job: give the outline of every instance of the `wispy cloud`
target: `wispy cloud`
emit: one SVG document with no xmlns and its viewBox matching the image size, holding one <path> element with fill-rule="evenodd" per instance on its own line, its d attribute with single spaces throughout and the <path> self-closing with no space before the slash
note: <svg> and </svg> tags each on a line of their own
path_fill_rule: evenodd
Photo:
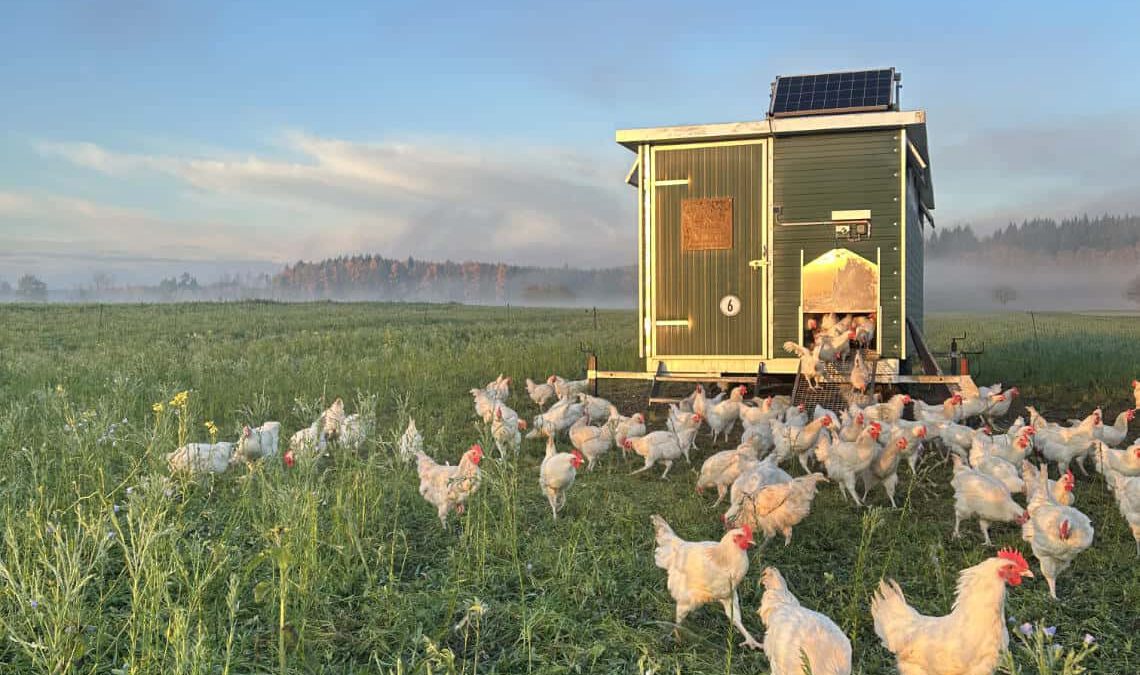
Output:
<svg viewBox="0 0 1140 675">
<path fill-rule="evenodd" d="M 941 222 L 972 222 L 984 230 L 1032 217 L 1064 217 L 1086 213 L 1140 213 L 1140 176 L 1134 168 L 1140 163 L 1140 119 L 1133 114 L 1109 113 L 1095 115 L 1062 117 L 1047 125 L 1017 124 L 973 131 L 935 153 L 933 158 Z"/>
<path fill-rule="evenodd" d="M 93 143 L 40 143 L 40 154 L 126 181 L 162 175 L 206 198 L 241 204 L 251 221 L 238 224 L 258 238 L 275 242 L 265 249 L 267 258 L 290 259 L 325 256 L 368 250 L 427 258 L 504 260 L 538 264 L 600 266 L 627 263 L 632 255 L 632 215 L 636 202 L 621 183 L 621 161 L 591 158 L 564 149 L 504 144 L 498 146 L 453 144 L 441 140 L 363 143 L 296 132 L 285 134 L 280 153 L 298 160 L 264 156 L 162 156 L 117 152 Z M 292 226 L 283 231 L 276 223 L 283 212 Z"/>
</svg>

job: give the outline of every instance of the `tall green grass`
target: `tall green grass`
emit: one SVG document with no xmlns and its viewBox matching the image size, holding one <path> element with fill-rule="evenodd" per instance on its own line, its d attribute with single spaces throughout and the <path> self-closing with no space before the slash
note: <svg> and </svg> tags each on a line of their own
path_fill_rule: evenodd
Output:
<svg viewBox="0 0 1140 675">
<path fill-rule="evenodd" d="M 453 463 L 472 442 L 487 442 L 487 430 L 473 418 L 468 391 L 502 372 L 516 378 L 512 405 L 528 418 L 535 412 L 521 388 L 523 377 L 581 373 L 587 347 L 599 352 L 603 368 L 636 369 L 635 319 L 625 312 L 590 312 L 413 305 L 244 303 L 231 305 L 0 307 L 0 663 L 13 672 L 88 673 L 184 673 L 765 672 L 764 656 L 727 647 L 736 642 L 718 605 L 692 614 L 676 639 L 664 572 L 653 566 L 651 512 L 664 514 L 683 538 L 717 538 L 720 514 L 692 490 L 698 462 L 714 450 L 703 434 L 692 466 L 677 466 L 668 480 L 626 474 L 635 467 L 613 452 L 571 489 L 563 518 L 554 524 L 536 483 L 542 444 L 527 441 L 518 459 L 484 461 L 484 484 L 464 515 L 441 530 L 433 508 L 420 499 L 415 471 L 391 452 L 410 415 L 416 416 L 430 454 Z M 931 460 L 902 481 L 903 507 L 858 511 L 824 488 L 789 548 L 774 545 L 755 558 L 742 594 L 746 624 L 760 636 L 756 579 L 763 564 L 779 565 L 806 606 L 825 611 L 853 636 L 859 673 L 891 672 L 891 657 L 876 643 L 866 599 L 880 575 L 895 576 L 921 612 L 948 612 L 956 571 L 989 555 L 969 528 L 961 542 L 947 539 L 953 522 L 947 467 Z M 951 317 L 928 320 L 928 333 L 936 350 L 964 325 L 986 345 L 981 377 L 1017 383 L 1046 410 L 1124 406 L 1137 322 L 1056 315 L 1031 340 L 1020 316 Z M 1079 480 L 1078 503 L 1097 526 L 1097 541 L 1060 580 L 1061 603 L 1049 601 L 1041 583 L 1013 590 L 1007 610 L 1020 620 L 1058 626 L 1058 640 L 1076 643 L 1087 631 L 1099 640 L 1082 664 L 1092 672 L 1135 672 L 1140 664 L 1133 639 L 1140 582 L 1131 536 L 1101 484 Z M 376 416 L 378 432 L 362 452 L 336 452 L 329 463 L 268 463 L 203 480 L 167 479 L 163 456 L 181 440 L 209 441 L 206 420 L 217 424 L 219 439 L 234 439 L 243 424 L 278 419 L 287 434 L 308 424 L 336 395 Z M 609 390 L 630 413 L 644 386 Z M 1020 544 L 1015 528 L 994 527 L 995 544 Z M 169 401 L 179 391 L 190 391 L 186 411 L 175 415 Z M 1022 672 L 1037 672 L 1027 651 L 1014 651 Z"/>
</svg>

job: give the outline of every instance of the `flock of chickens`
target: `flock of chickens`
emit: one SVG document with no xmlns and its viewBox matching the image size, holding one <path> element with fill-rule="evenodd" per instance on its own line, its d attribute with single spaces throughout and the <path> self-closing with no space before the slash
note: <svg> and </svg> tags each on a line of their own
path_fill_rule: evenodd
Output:
<svg viewBox="0 0 1140 675">
<path fill-rule="evenodd" d="M 588 394 L 586 380 L 570 381 L 554 375 L 540 383 L 526 380 L 527 394 L 540 410 L 529 425 L 509 405 L 511 378 L 501 376 L 484 387 L 470 390 L 476 415 L 488 424 L 500 458 L 519 453 L 523 438 L 545 438 L 546 448 L 537 480 L 556 520 L 583 465 L 589 470 L 614 447 L 645 460 L 634 475 L 663 464 L 662 480 L 678 460 L 689 462 L 700 428 L 706 425 L 714 440 L 729 437 L 738 421 L 743 429 L 739 446 L 707 456 L 696 480 L 696 490 L 717 489 L 716 505 L 729 498 L 722 520 L 727 531 L 719 541 L 683 541 L 660 515 L 651 516 L 656 541 L 655 564 L 667 572 L 667 587 L 676 604 L 676 625 L 703 604 L 719 602 L 748 647 L 764 650 L 775 675 L 803 672 L 805 662 L 816 675 L 851 673 L 852 648 L 846 636 L 828 617 L 801 606 L 776 568 L 762 570 L 763 594 L 758 612 L 767 632 L 762 646 L 744 626 L 737 588 L 746 576 L 755 533 L 762 533 L 764 546 L 779 533 L 789 546 L 794 527 L 809 516 L 820 484 L 834 481 L 843 496 L 859 505 L 880 486 L 892 505 L 903 458 L 914 472 L 926 449 L 944 450 L 953 461 L 955 538 L 962 520 L 976 519 L 986 544 L 991 524 L 1016 524 L 1030 548 L 1055 599 L 1057 577 L 1093 542 L 1094 530 L 1088 517 L 1075 507 L 1073 465 L 1084 474 L 1089 457 L 1115 497 L 1140 550 L 1140 439 L 1123 450 L 1130 422 L 1140 407 L 1140 381 L 1132 382 L 1135 405 L 1105 425 L 1100 408 L 1081 420 L 1049 422 L 1031 406 L 1002 433 L 993 431 L 994 420 L 1007 415 L 1018 390 L 997 385 L 960 392 L 933 406 L 900 393 L 881 403 L 834 412 L 817 405 L 811 415 L 784 396 L 745 399 L 746 389 L 740 385 L 711 398 L 700 385 L 682 402 L 671 405 L 664 429 L 649 431 L 643 414 L 623 415 L 610 401 Z M 922 616 L 909 606 L 895 581 L 882 580 L 871 604 L 875 630 L 903 674 L 967 675 L 993 673 L 1008 642 L 1004 612 L 1005 590 L 1034 575 L 1020 552 L 1004 548 L 997 555 L 961 572 L 951 613 L 941 617 Z M 422 436 L 412 419 L 396 447 L 402 457 L 416 460 L 421 495 L 434 507 L 442 525 L 479 489 L 483 447 L 472 445 L 455 466 L 438 463 L 424 452 Z M 172 470 L 212 471 L 275 454 L 280 424 L 270 421 L 231 444 L 188 444 L 167 456 Z M 356 415 L 346 415 L 340 398 L 313 423 L 293 436 L 283 460 L 291 467 L 300 453 L 324 452 L 330 443 L 358 446 L 368 433 Z M 805 473 L 795 478 L 784 468 L 794 457 Z M 558 452 L 558 438 L 568 438 L 571 452 Z M 1057 466 L 1057 479 L 1050 478 L 1049 463 Z M 1024 507 L 1013 496 L 1024 495 Z"/>
</svg>

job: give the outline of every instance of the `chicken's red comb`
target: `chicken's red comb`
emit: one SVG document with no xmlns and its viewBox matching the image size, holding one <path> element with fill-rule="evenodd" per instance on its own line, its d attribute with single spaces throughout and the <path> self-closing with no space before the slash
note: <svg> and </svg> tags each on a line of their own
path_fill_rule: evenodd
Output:
<svg viewBox="0 0 1140 675">
<path fill-rule="evenodd" d="M 747 524 L 744 524 L 741 529 L 745 538 L 751 540 L 753 536 L 753 534 L 751 526 Z"/>
<path fill-rule="evenodd" d="M 1010 561 L 1016 564 L 1019 569 L 1028 569 L 1028 563 L 1020 551 L 1010 548 L 1003 548 L 997 553 L 999 558 Z"/>
</svg>

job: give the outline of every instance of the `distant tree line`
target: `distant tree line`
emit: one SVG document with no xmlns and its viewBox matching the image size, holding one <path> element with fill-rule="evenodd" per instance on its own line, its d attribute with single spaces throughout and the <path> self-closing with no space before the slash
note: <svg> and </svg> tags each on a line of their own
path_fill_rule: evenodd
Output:
<svg viewBox="0 0 1140 675">
<path fill-rule="evenodd" d="M 18 279 L 15 288 L 6 280 L 0 279 L 0 301 L 31 302 L 42 302 L 47 300 L 48 294 L 48 285 L 33 274 L 25 274 Z"/>
<path fill-rule="evenodd" d="M 979 237 L 969 225 L 935 229 L 926 239 L 926 253 L 931 258 L 943 257 L 995 248 L 1016 249 L 1030 253 L 1055 256 L 1084 251 L 1109 252 L 1140 248 L 1140 216 L 1115 216 L 1105 215 L 1093 218 L 1085 215 L 1078 218 L 1060 220 L 1046 219 L 1026 220 L 1019 224 L 1011 223 L 987 236 Z"/>
<path fill-rule="evenodd" d="M 598 269 L 548 268 L 479 262 L 425 261 L 412 258 L 389 258 L 372 254 L 340 257 L 313 262 L 300 261 L 286 267 L 271 280 L 273 288 L 291 295 L 312 298 L 357 296 L 388 300 L 406 299 L 478 303 L 535 302 L 547 301 L 570 302 L 584 298 L 612 297 L 619 294 L 633 298 L 636 282 L 636 267 Z"/>
</svg>

